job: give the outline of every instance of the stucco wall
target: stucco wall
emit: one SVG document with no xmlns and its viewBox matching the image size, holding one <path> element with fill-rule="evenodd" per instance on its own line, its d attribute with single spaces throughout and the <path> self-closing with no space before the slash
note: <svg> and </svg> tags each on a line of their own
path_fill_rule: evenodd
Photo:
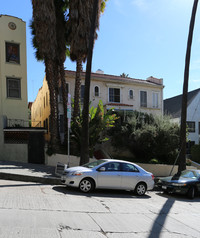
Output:
<svg viewBox="0 0 200 238">
<path fill-rule="evenodd" d="M 7 117 L 7 119 L 19 119 L 25 121 L 25 125 L 28 126 L 27 89 L 27 70 L 26 47 L 26 24 L 23 20 L 16 17 L 5 15 L 0 15 L 0 79 L 0 159 L 3 160 L 15 161 L 28 162 L 28 149 L 26 144 L 4 144 L 4 133 L 3 116 Z M 20 97 L 15 98 L 8 97 L 7 90 L 7 78 L 15 78 L 20 79 L 20 85 L 21 93 Z M 6 43 L 15 44 L 19 47 L 19 61 L 12 61 L 6 60 Z M 13 29 L 11 25 L 15 27 Z"/>
<path fill-rule="evenodd" d="M 200 92 L 199 92 L 188 107 L 187 112 L 187 121 L 190 121 L 195 122 L 195 132 L 190 132 L 188 135 L 188 139 L 192 141 L 195 141 L 195 144 L 199 144 L 199 129 L 200 113 Z"/>
<path fill-rule="evenodd" d="M 15 17 L 1 15 L 0 20 L 0 36 L 1 34 L 0 41 L 0 79 L 1 83 L 0 88 L 1 92 L 0 95 L 2 103 L 1 106 L 1 113 L 6 116 L 10 119 L 19 119 L 28 120 L 27 105 L 27 75 L 26 52 L 26 23 L 20 19 Z M 8 77 L 15 78 L 19 78 L 21 82 L 21 98 L 17 99 L 13 98 L 7 98 L 7 91 L 6 78 Z M 20 50 L 20 62 L 19 64 L 8 62 L 6 62 L 6 50 L 5 46 L 6 42 L 19 44 Z M 11 30 L 7 25 L 11 22 L 16 23 L 16 30 Z"/>
</svg>

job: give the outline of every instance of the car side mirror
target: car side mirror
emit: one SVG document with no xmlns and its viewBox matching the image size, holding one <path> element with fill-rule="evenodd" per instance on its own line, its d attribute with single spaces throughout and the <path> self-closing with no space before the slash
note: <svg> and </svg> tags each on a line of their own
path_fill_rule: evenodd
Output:
<svg viewBox="0 0 200 238">
<path fill-rule="evenodd" d="M 104 167 L 102 167 L 98 169 L 99 172 L 103 172 L 107 169 Z"/>
</svg>

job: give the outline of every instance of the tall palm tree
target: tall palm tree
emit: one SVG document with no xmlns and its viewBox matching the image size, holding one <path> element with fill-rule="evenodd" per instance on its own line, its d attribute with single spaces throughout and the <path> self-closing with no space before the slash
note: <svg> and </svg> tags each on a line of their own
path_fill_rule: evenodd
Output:
<svg viewBox="0 0 200 238">
<path fill-rule="evenodd" d="M 88 25 L 88 21 L 91 21 L 88 17 L 88 10 L 89 10 L 88 6 L 90 6 L 90 11 L 91 9 L 92 4 L 93 4 L 91 0 L 86 3 L 84 0 L 71 0 L 69 3 L 69 19 L 68 23 L 69 33 L 70 55 L 70 57 L 72 61 L 76 61 L 76 77 L 75 81 L 74 100 L 74 104 L 73 117 L 74 123 L 80 111 L 80 95 L 81 81 L 82 63 L 86 61 L 88 52 L 89 39 L 90 25 Z M 101 10 L 102 14 L 104 12 L 106 3 L 109 0 L 102 0 L 100 2 L 101 6 Z M 98 38 L 97 37 L 97 34 L 96 33 L 94 39 Z"/>
<path fill-rule="evenodd" d="M 194 0 L 194 1 L 191 18 L 189 29 L 189 33 L 188 38 L 186 55 L 185 62 L 184 81 L 183 87 L 182 102 L 181 121 L 180 140 L 180 152 L 178 160 L 179 160 L 178 173 L 179 176 L 181 172 L 182 171 L 186 169 L 186 127 L 187 107 L 187 98 L 188 90 L 189 72 L 190 58 L 193 35 L 193 31 L 195 22 L 196 13 L 198 2 L 198 0 Z"/>
<path fill-rule="evenodd" d="M 93 50 L 94 44 L 94 40 L 96 37 L 96 30 L 99 26 L 100 9 L 101 5 L 101 1 L 97 0 L 91 0 L 90 5 L 87 6 L 87 12 L 88 20 L 89 18 L 88 24 L 90 27 L 88 34 L 89 35 L 88 42 L 88 47 L 87 64 L 86 68 L 85 85 L 84 97 L 83 112 L 82 111 L 83 119 L 82 125 L 81 142 L 81 153 L 80 164 L 88 163 L 89 159 L 89 105 L 90 97 L 89 99 L 90 91 L 91 72 L 92 60 Z"/>
<path fill-rule="evenodd" d="M 70 58 L 72 61 L 76 61 L 76 76 L 75 81 L 74 102 L 73 119 L 75 123 L 75 121 L 77 116 L 78 116 L 80 109 L 79 110 L 80 100 L 81 76 L 82 68 L 82 63 L 85 62 L 87 56 L 88 48 L 88 41 L 87 43 L 88 38 L 87 33 L 88 35 L 88 28 L 87 21 L 85 21 L 86 15 L 86 6 L 90 2 L 84 3 L 87 1 L 81 0 L 71 0 L 69 3 L 69 19 L 68 24 L 69 32 L 70 54 Z"/>
<path fill-rule="evenodd" d="M 67 93 L 65 77 L 64 63 L 66 59 L 66 52 L 68 51 L 67 44 L 67 38 L 68 36 L 66 32 L 67 32 L 66 25 L 66 19 L 65 14 L 68 8 L 69 2 L 69 0 L 54 0 L 55 7 L 56 21 L 56 38 L 57 42 L 56 57 L 56 62 L 58 69 L 58 82 L 62 89 L 63 106 L 64 116 L 64 123 L 65 141 L 66 144 L 67 140 Z"/>
<path fill-rule="evenodd" d="M 58 119 L 58 83 L 57 81 L 58 77 L 58 73 L 57 68 L 55 65 L 57 45 L 56 36 L 56 18 L 54 0 L 32 0 L 33 12 L 33 21 L 35 32 L 35 40 L 38 47 L 38 53 L 41 59 L 44 59 L 46 78 L 48 84 L 50 95 L 50 107 L 51 111 L 50 116 L 50 125 L 51 141 L 51 145 L 53 150 L 57 150 L 57 147 L 59 143 Z"/>
</svg>

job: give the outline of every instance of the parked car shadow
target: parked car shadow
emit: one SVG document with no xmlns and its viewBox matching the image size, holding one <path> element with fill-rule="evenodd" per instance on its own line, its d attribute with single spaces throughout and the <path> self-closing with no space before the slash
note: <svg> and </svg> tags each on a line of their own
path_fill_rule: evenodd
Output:
<svg viewBox="0 0 200 238">
<path fill-rule="evenodd" d="M 170 198 L 176 200 L 178 200 L 184 202 L 200 202 L 200 196 L 196 196 L 194 199 L 190 199 L 185 195 L 179 194 L 169 193 L 165 193 L 161 191 L 159 191 L 155 193 L 158 194 L 156 195 L 163 197 L 170 199 Z"/>
<path fill-rule="evenodd" d="M 148 199 L 152 197 L 148 194 L 148 192 L 143 196 L 139 196 L 135 195 L 133 191 L 116 190 L 98 189 L 94 190 L 93 192 L 87 193 L 80 192 L 79 189 L 70 187 L 62 186 L 54 186 L 53 189 L 55 191 L 63 194 L 67 194 L 76 196 L 93 197 L 103 197 L 120 198 L 133 198 Z"/>
</svg>

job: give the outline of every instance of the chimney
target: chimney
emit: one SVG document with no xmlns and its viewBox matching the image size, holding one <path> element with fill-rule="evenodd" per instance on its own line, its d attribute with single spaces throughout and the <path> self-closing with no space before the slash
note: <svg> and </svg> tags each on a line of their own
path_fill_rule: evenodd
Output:
<svg viewBox="0 0 200 238">
<path fill-rule="evenodd" d="M 146 81 L 160 85 L 163 85 L 163 78 L 161 78 L 159 79 L 152 76 L 151 76 L 147 78 Z"/>
<path fill-rule="evenodd" d="M 99 69 L 95 72 L 99 74 L 105 74 L 103 73 L 105 72 L 100 69 Z"/>
</svg>

